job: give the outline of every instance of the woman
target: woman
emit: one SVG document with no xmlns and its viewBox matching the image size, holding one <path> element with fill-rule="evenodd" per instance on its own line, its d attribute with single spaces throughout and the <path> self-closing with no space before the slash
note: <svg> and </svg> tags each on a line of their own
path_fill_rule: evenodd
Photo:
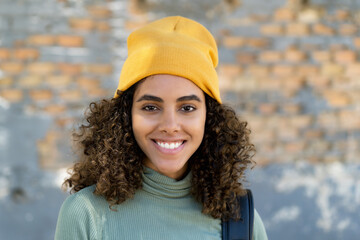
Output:
<svg viewBox="0 0 360 240">
<path fill-rule="evenodd" d="M 56 230 L 55 239 L 221 239 L 221 220 L 239 219 L 239 208 L 236 197 L 245 193 L 242 183 L 244 179 L 244 172 L 252 163 L 254 148 L 249 141 L 249 131 L 246 123 L 238 120 L 234 111 L 221 103 L 216 70 L 218 59 L 217 49 L 214 37 L 200 24 L 184 17 L 167 17 L 151 23 L 133 32 L 128 39 L 128 57 L 122 69 L 118 87 L 114 98 L 90 104 L 86 125 L 82 125 L 76 135 L 83 153 L 79 162 L 74 165 L 72 175 L 64 183 L 75 193 L 66 199 L 60 211 Z M 267 239 L 265 231 L 259 215 L 255 212 L 253 239 Z"/>
</svg>

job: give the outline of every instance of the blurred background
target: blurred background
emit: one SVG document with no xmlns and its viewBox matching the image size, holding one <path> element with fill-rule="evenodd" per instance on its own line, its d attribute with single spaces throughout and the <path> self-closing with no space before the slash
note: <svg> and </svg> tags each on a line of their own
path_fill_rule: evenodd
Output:
<svg viewBox="0 0 360 240">
<path fill-rule="evenodd" d="M 59 189 L 66 175 L 66 170 L 76 159 L 71 146 L 71 131 L 81 123 L 83 114 L 90 102 L 113 96 L 122 65 L 127 55 L 126 39 L 130 32 L 152 20 L 171 15 L 182 15 L 201 22 L 213 33 L 218 43 L 220 62 L 218 69 L 223 101 L 234 107 L 242 119 L 248 121 L 257 150 L 255 158 L 257 165 L 248 175 L 249 184 L 255 196 L 255 206 L 262 217 L 270 239 L 327 239 L 359 239 L 360 233 L 360 42 L 360 0 L 176 0 L 0 0 L 0 239 L 53 239 L 59 208 L 68 194 Z"/>
</svg>

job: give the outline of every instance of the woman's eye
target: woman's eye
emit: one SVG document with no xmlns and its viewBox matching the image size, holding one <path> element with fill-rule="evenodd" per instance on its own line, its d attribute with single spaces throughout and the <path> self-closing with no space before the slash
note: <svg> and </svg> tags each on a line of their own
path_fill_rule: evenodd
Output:
<svg viewBox="0 0 360 240">
<path fill-rule="evenodd" d="M 156 106 L 148 105 L 149 106 L 144 106 L 142 109 L 146 111 L 153 112 L 151 111 L 156 111 L 158 108 Z"/>
<path fill-rule="evenodd" d="M 196 108 L 190 105 L 185 105 L 187 106 L 184 106 L 180 109 L 186 112 L 191 112 L 195 110 L 196 110 Z"/>
</svg>

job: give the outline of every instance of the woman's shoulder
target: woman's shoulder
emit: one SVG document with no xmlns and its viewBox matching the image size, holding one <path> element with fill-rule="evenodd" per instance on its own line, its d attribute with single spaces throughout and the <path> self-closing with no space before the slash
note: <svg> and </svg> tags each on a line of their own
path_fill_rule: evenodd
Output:
<svg viewBox="0 0 360 240">
<path fill-rule="evenodd" d="M 93 211 L 98 212 L 103 206 L 108 208 L 108 204 L 104 197 L 100 196 L 94 194 L 95 189 L 95 185 L 92 185 L 85 188 L 84 188 L 77 192 L 72 194 L 66 198 L 63 204 L 62 209 L 66 208 L 69 209 L 75 209 L 78 211 Z"/>
<path fill-rule="evenodd" d="M 105 204 L 106 200 L 100 196 L 94 195 L 95 186 L 89 186 L 71 195 L 66 198 L 62 205 L 59 213 L 55 235 L 55 239 L 74 239 L 74 235 L 76 239 L 92 239 L 91 236 L 97 236 L 101 231 L 98 229 L 100 225 L 103 208 L 100 206 L 106 206 Z"/>
<path fill-rule="evenodd" d="M 255 208 L 254 213 L 254 218 L 253 235 L 253 240 L 266 240 L 268 239 L 266 231 L 262 220 L 259 214 Z"/>
</svg>

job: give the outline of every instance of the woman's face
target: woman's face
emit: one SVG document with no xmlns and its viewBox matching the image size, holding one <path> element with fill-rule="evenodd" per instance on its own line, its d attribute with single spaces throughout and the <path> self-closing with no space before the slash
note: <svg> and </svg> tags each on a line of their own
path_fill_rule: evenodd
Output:
<svg viewBox="0 0 360 240">
<path fill-rule="evenodd" d="M 138 144 L 147 157 L 143 160 L 145 165 L 162 174 L 175 179 L 179 179 L 183 176 L 187 169 L 187 163 L 189 159 L 201 144 L 203 138 L 205 125 L 206 113 L 205 97 L 203 91 L 188 79 L 182 77 L 171 75 L 160 74 L 148 77 L 139 84 L 134 92 L 132 111 L 132 125 L 135 138 Z"/>
</svg>

